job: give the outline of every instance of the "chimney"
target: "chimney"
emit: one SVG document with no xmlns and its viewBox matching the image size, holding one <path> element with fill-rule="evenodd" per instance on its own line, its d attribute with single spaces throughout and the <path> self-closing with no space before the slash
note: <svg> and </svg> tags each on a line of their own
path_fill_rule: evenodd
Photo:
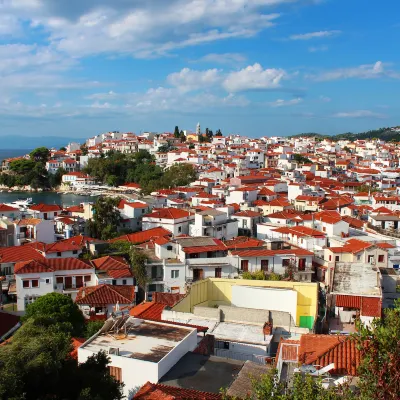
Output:
<svg viewBox="0 0 400 400">
<path fill-rule="evenodd" d="M 272 335 L 273 324 L 270 322 L 266 322 L 263 327 L 263 332 L 264 336 L 271 335 Z"/>
<path fill-rule="evenodd" d="M 81 295 L 82 298 L 86 297 L 85 296 L 85 290 L 82 290 Z"/>
</svg>

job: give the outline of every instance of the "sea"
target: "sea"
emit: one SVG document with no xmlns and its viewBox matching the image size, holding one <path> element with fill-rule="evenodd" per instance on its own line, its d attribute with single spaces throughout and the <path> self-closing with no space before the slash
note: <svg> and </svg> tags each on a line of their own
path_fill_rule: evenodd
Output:
<svg viewBox="0 0 400 400">
<path fill-rule="evenodd" d="M 39 193 L 31 192 L 7 192 L 7 190 L 3 190 L 3 192 L 0 192 L 0 204 L 5 203 L 11 203 L 16 200 L 22 199 L 31 198 L 34 204 L 44 203 L 45 204 L 57 204 L 64 207 L 75 205 L 78 205 L 85 202 L 96 202 L 97 197 L 92 196 L 69 194 L 65 194 L 53 192 L 37 192 Z"/>
<path fill-rule="evenodd" d="M 11 158 L 16 157 L 23 156 L 30 153 L 33 149 L 1 149 L 0 147 L 0 164 L 3 159 Z"/>
<path fill-rule="evenodd" d="M 3 190 L 0 194 L 0 204 L 5 203 L 10 203 L 16 200 L 21 199 L 32 198 L 34 204 L 44 203 L 47 204 L 57 204 L 63 206 L 67 206 L 78 205 L 84 202 L 91 202 L 95 201 L 96 197 L 70 194 L 63 194 L 52 192 L 41 192 L 37 193 L 21 192 L 8 192 L 7 190 Z M 0 164 L 3 159 L 21 156 L 28 154 L 33 150 L 31 149 L 0 149 Z"/>
</svg>

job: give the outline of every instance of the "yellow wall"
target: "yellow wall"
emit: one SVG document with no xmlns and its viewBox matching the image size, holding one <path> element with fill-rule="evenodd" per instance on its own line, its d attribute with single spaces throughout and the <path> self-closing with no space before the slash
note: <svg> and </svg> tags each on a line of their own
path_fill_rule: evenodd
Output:
<svg viewBox="0 0 400 400">
<path fill-rule="evenodd" d="M 210 278 L 194 283 L 191 287 L 190 293 L 183 300 L 173 307 L 173 311 L 186 312 L 193 312 L 194 306 L 207 302 L 209 306 L 216 304 L 231 304 L 232 294 L 232 286 L 236 285 L 294 289 L 297 293 L 297 312 L 296 325 L 299 326 L 300 322 L 300 316 L 312 316 L 315 320 L 317 316 L 318 302 L 318 283 L 307 283 L 280 281 L 261 281 L 237 279 L 228 279 Z"/>
</svg>

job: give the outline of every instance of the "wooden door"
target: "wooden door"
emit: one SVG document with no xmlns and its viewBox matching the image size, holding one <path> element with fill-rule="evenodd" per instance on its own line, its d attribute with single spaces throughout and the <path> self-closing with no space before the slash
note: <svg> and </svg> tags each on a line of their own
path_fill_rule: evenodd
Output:
<svg viewBox="0 0 400 400">
<path fill-rule="evenodd" d="M 79 288 L 83 286 L 83 277 L 81 276 L 76 276 L 76 287 Z"/>
<path fill-rule="evenodd" d="M 248 272 L 248 267 L 249 261 L 247 260 L 241 260 L 241 270 L 244 272 Z"/>
<path fill-rule="evenodd" d="M 70 276 L 68 276 L 64 278 L 64 283 L 65 289 L 69 289 L 72 288 L 72 277 Z"/>
</svg>

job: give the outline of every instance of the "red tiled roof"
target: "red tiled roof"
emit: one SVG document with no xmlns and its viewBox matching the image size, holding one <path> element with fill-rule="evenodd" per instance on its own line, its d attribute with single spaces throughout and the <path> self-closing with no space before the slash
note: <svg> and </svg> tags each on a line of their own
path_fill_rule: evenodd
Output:
<svg viewBox="0 0 400 400">
<path fill-rule="evenodd" d="M 186 247 L 182 248 L 182 251 L 187 254 L 199 253 L 217 251 L 222 251 L 227 249 L 225 245 L 222 241 L 218 239 L 212 238 L 215 244 L 213 245 L 200 246 L 196 246 Z"/>
<path fill-rule="evenodd" d="M 353 295 L 336 295 L 336 307 L 344 307 L 358 309 L 360 310 L 362 316 L 375 317 L 381 317 L 381 313 L 382 305 L 381 299 L 378 297 L 353 296 Z"/>
<path fill-rule="evenodd" d="M 174 306 L 186 296 L 185 294 L 174 293 L 154 292 L 153 295 L 153 300 L 158 303 L 164 304 L 170 307 Z"/>
<path fill-rule="evenodd" d="M 106 256 L 97 259 L 91 260 L 91 264 L 95 266 L 95 268 L 102 271 L 106 271 L 109 276 L 115 279 L 128 277 L 132 277 L 133 275 L 129 265 L 123 257 L 115 256 Z"/>
<path fill-rule="evenodd" d="M 70 354 L 70 355 L 72 358 L 77 360 L 78 356 L 78 348 L 87 340 L 83 338 L 76 338 L 74 337 L 71 339 L 72 343 L 73 350 Z"/>
<path fill-rule="evenodd" d="M 35 260 L 40 261 L 44 260 L 44 256 L 32 247 L 27 245 L 22 246 L 15 246 L 4 248 L 0 248 L 0 263 L 14 263 L 22 261 Z"/>
<path fill-rule="evenodd" d="M 138 244 L 146 242 L 152 239 L 155 239 L 160 237 L 171 236 L 172 234 L 171 232 L 161 227 L 158 227 L 140 232 L 130 234 L 121 236 L 110 240 L 110 242 L 124 241 L 128 241 L 134 244 Z"/>
<path fill-rule="evenodd" d="M 361 307 L 361 296 L 341 295 L 336 295 L 336 306 L 339 307 L 343 307 L 360 309 Z"/>
<path fill-rule="evenodd" d="M 20 274 L 39 273 L 51 271 L 44 261 L 30 260 L 28 261 L 17 262 L 15 265 L 14 270 L 15 275 L 16 274 Z"/>
<path fill-rule="evenodd" d="M 177 387 L 169 386 L 161 384 L 155 384 L 148 382 L 135 394 L 134 399 L 139 400 L 222 400 L 222 395 L 213 393 L 205 392 L 198 391 L 193 389 L 185 389 Z"/>
<path fill-rule="evenodd" d="M 93 269 L 88 262 L 75 258 L 52 258 L 54 259 L 31 260 L 19 262 L 16 263 L 14 269 L 14 274 L 42 273 L 45 272 L 61 271 L 68 270 Z"/>
<path fill-rule="evenodd" d="M 104 284 L 95 286 L 80 288 L 75 301 L 78 304 L 100 305 L 103 306 L 111 304 L 130 304 L 134 302 L 135 296 L 135 290 L 134 286 L 126 285 L 111 285 Z"/>
<path fill-rule="evenodd" d="M 172 208 L 166 208 L 160 209 L 149 214 L 144 215 L 143 218 L 150 218 L 169 219 L 178 219 L 188 217 L 192 214 L 191 213 L 187 211 L 170 207 Z"/>
<path fill-rule="evenodd" d="M 332 363 L 335 363 L 335 368 L 329 373 L 340 375 L 344 375 L 357 376 L 357 370 L 360 364 L 360 352 L 357 348 L 356 342 L 350 336 L 334 335 L 322 335 L 306 334 L 301 336 L 300 341 L 299 358 L 299 362 L 309 365 L 312 364 L 324 367 Z"/>
<path fill-rule="evenodd" d="M 42 204 L 38 204 L 30 206 L 29 209 L 34 211 L 45 212 L 57 212 L 62 210 L 62 207 L 56 204 L 46 204 L 40 203 Z"/>
<path fill-rule="evenodd" d="M 232 215 L 232 217 L 259 217 L 262 215 L 258 212 L 257 212 L 250 210 L 245 210 Z"/>
<path fill-rule="evenodd" d="M 313 253 L 307 250 L 299 248 L 293 249 L 283 249 L 271 250 L 265 249 L 247 250 L 243 250 L 231 251 L 232 255 L 236 255 L 240 257 L 257 257 L 268 256 L 272 257 L 276 255 L 287 255 L 306 256 L 313 255 Z"/>
<path fill-rule="evenodd" d="M 0 212 L 9 212 L 16 211 L 18 212 L 19 210 L 20 209 L 9 206 L 5 204 L 0 204 Z"/>
</svg>

